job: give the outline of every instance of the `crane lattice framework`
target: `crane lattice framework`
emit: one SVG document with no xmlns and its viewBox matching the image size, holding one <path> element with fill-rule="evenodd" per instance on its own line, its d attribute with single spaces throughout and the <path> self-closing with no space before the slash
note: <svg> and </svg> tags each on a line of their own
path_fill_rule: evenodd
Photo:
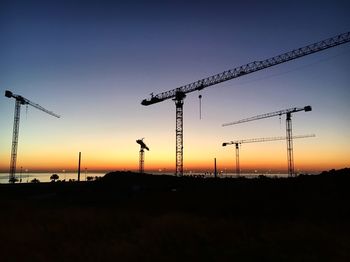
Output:
<svg viewBox="0 0 350 262">
<path fill-rule="evenodd" d="M 225 142 L 221 145 L 224 146 L 231 145 L 235 145 L 236 165 L 236 175 L 240 175 L 240 170 L 239 151 L 239 146 L 244 143 L 249 143 L 266 142 L 282 140 L 286 140 L 288 138 L 286 137 L 269 137 L 265 138 L 257 138 L 238 140 L 227 142 Z M 291 137 L 294 139 L 304 138 L 315 137 L 315 134 L 311 134 L 309 135 L 298 135 Z"/>
<path fill-rule="evenodd" d="M 207 87 L 252 73 L 283 63 L 296 59 L 321 51 L 346 43 L 350 41 L 350 32 L 347 32 L 303 47 L 263 60 L 255 61 L 223 72 L 197 81 L 171 90 L 154 95 L 152 93 L 150 98 L 142 100 L 141 104 L 146 106 L 161 102 L 168 99 L 172 99 L 175 101 L 176 109 L 176 175 L 183 175 L 183 103 L 187 93 L 201 90 Z"/>
<path fill-rule="evenodd" d="M 294 168 L 293 147 L 292 125 L 291 118 L 291 114 L 294 113 L 302 111 L 308 112 L 312 110 L 312 106 L 304 106 L 306 107 L 299 108 L 295 107 L 295 108 L 286 109 L 274 112 L 259 115 L 252 117 L 247 118 L 233 122 L 223 124 L 222 126 L 226 126 L 238 124 L 251 121 L 267 118 L 276 116 L 280 116 L 286 114 L 286 132 L 287 150 L 288 170 L 288 174 L 289 176 L 293 176 L 295 175 Z"/>
<path fill-rule="evenodd" d="M 144 138 L 141 139 L 136 140 L 136 142 L 140 145 L 139 158 L 139 173 L 143 174 L 144 172 L 144 149 L 145 149 L 149 151 L 149 149 L 143 141 Z"/>
<path fill-rule="evenodd" d="M 11 158 L 10 163 L 9 182 L 11 183 L 15 183 L 16 181 L 16 165 L 17 155 L 18 139 L 19 133 L 20 113 L 21 105 L 30 105 L 46 113 L 55 117 L 60 118 L 60 116 L 56 114 L 29 100 L 20 95 L 14 94 L 10 91 L 6 90 L 5 92 L 5 96 L 9 98 L 13 98 L 16 100 L 15 104 L 14 119 L 13 132 L 12 141 Z"/>
</svg>

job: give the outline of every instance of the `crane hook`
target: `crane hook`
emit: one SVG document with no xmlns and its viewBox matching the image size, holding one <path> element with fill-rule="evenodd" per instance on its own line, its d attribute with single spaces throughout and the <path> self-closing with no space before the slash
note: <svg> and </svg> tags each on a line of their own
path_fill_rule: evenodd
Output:
<svg viewBox="0 0 350 262">
<path fill-rule="evenodd" d="M 281 115 L 279 115 L 279 119 L 280 127 L 280 129 L 282 125 L 281 116 Z"/>
</svg>

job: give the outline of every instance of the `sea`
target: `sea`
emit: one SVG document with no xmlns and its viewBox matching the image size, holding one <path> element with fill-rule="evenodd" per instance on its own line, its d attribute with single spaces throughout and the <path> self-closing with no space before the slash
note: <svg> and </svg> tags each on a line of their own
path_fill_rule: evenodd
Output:
<svg viewBox="0 0 350 262">
<path fill-rule="evenodd" d="M 76 181 L 78 180 L 78 176 L 77 172 L 54 173 L 50 173 L 40 172 L 36 173 L 34 172 L 25 172 L 21 174 L 17 173 L 16 175 L 17 181 L 16 183 L 30 183 L 35 179 L 40 181 L 41 182 L 51 182 L 50 178 L 53 174 L 57 174 L 59 176 L 59 180 L 62 181 Z M 80 177 L 80 181 L 87 181 L 91 176 L 94 180 L 97 177 L 102 177 L 107 173 L 103 172 L 81 172 Z M 9 183 L 9 174 L 7 173 L 0 173 L 0 184 L 4 184 Z"/>
<path fill-rule="evenodd" d="M 25 172 L 21 174 L 16 173 L 17 183 L 31 183 L 35 179 L 41 182 L 51 182 L 50 177 L 54 174 L 58 175 L 60 181 L 78 181 L 78 176 L 77 172 L 52 173 L 43 172 L 39 173 L 31 172 Z M 256 172 L 254 173 L 240 173 L 239 177 L 252 178 L 256 178 L 262 175 L 268 177 L 273 178 L 278 177 L 280 178 L 289 176 L 285 173 L 260 173 Z M 80 177 L 80 181 L 96 180 L 97 179 L 104 176 L 107 172 L 81 172 Z M 185 172 L 183 176 L 206 177 L 204 178 L 214 177 L 214 173 L 204 172 L 206 173 L 189 172 Z M 0 173 L 0 184 L 5 184 L 9 183 L 9 173 Z M 222 178 L 229 177 L 233 178 L 238 177 L 236 173 L 229 173 L 221 172 L 216 175 Z M 174 175 L 174 173 L 160 172 L 150 173 L 158 176 L 163 174 L 168 175 Z"/>
</svg>

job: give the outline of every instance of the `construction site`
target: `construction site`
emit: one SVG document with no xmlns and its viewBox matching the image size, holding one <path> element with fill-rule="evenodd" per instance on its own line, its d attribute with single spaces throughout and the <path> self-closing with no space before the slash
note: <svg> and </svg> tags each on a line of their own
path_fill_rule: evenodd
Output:
<svg viewBox="0 0 350 262">
<path fill-rule="evenodd" d="M 176 110 L 175 126 L 175 176 L 184 176 L 184 111 L 183 107 L 186 96 L 190 93 L 197 91 L 201 91 L 206 88 L 256 72 L 316 53 L 350 42 L 350 32 L 348 32 L 317 42 L 259 61 L 254 61 L 196 81 L 180 87 L 154 95 L 152 92 L 150 98 L 142 100 L 141 105 L 147 106 L 162 102 L 170 99 L 174 101 Z M 287 144 L 287 164 L 288 176 L 292 177 L 296 175 L 294 166 L 293 143 L 293 138 L 302 138 L 313 137 L 316 135 L 301 135 L 293 137 L 291 116 L 297 112 L 311 112 L 313 108 L 310 105 L 302 107 L 296 107 L 263 114 L 233 122 L 222 124 L 223 127 L 271 117 L 286 115 L 286 136 L 283 138 L 254 138 L 228 142 L 222 145 L 236 144 L 236 157 L 235 166 L 236 174 L 240 176 L 239 155 L 239 145 L 243 143 L 263 142 L 281 140 L 285 139 Z M 9 176 L 9 182 L 14 183 L 18 180 L 16 176 L 17 146 L 18 148 L 20 114 L 22 105 L 31 106 L 59 119 L 60 116 L 52 112 L 20 95 L 14 94 L 11 91 L 5 90 L 5 97 L 15 99 L 15 107 L 13 129 L 10 167 Z M 144 149 L 150 150 L 145 144 L 141 138 L 135 141 L 140 145 L 139 158 L 139 172 L 144 174 L 144 166 L 145 162 L 144 155 Z M 80 181 L 80 163 L 81 153 L 79 153 L 78 181 Z M 201 103 L 202 95 L 199 95 L 200 109 L 200 119 L 201 117 Z M 214 173 L 217 174 L 216 163 Z"/>
<path fill-rule="evenodd" d="M 29 183 L 21 183 L 16 174 L 21 106 L 28 105 L 59 119 L 57 114 L 22 96 L 7 90 L 4 96 L 15 101 L 9 180 L 10 185 L 0 185 L 1 207 L 4 221 L 0 230 L 3 237 L 0 243 L 17 260 L 24 260 L 28 256 L 37 261 L 52 261 L 73 260 L 95 261 L 121 257 L 126 261 L 148 260 L 153 261 L 226 261 L 234 259 L 245 261 L 295 261 L 302 258 L 311 261 L 346 261 L 350 259 L 348 234 L 350 230 L 347 221 L 350 211 L 346 204 L 350 197 L 347 187 L 350 177 L 349 168 L 318 175 L 302 175 L 295 172 L 293 148 L 295 139 L 312 138 L 315 134 L 293 135 L 292 118 L 296 112 L 312 112 L 312 106 L 296 107 L 262 114 L 223 124 L 224 127 L 267 118 L 286 116 L 286 136 L 272 137 L 260 137 L 223 142 L 222 146 L 234 146 L 232 162 L 236 177 L 230 178 L 218 173 L 215 157 L 212 174 L 198 176 L 184 172 L 184 112 L 183 107 L 186 96 L 190 93 L 267 68 L 347 43 L 350 39 L 349 32 L 260 61 L 255 61 L 172 90 L 160 93 L 142 101 L 142 105 L 146 106 L 172 99 L 175 103 L 176 114 L 175 145 L 175 173 L 170 175 L 150 175 L 145 172 L 145 150 L 151 152 L 143 138 L 135 141 L 140 147 L 138 172 L 111 172 L 95 181 L 81 182 L 81 152 L 79 152 L 76 180 L 60 181 L 58 175 L 51 175 L 52 183 L 39 183 L 33 180 Z M 288 178 L 271 178 L 261 175 L 249 180 L 242 175 L 240 164 L 240 148 L 243 144 L 286 141 L 286 147 Z M 39 246 L 40 251 L 36 251 L 33 244 L 42 241 Z M 15 252 L 19 246 L 24 252 Z M 64 222 L 56 222 L 57 218 Z M 43 240 L 50 236 L 51 240 Z"/>
<path fill-rule="evenodd" d="M 0 64 L 2 82 L 0 112 L 0 206 L 2 221 L 0 228 L 1 261 L 317 261 L 350 261 L 350 207 L 349 118 L 350 19 L 346 11 L 350 5 L 344 2 L 334 4 L 305 2 L 241 1 L 157 2 L 61 1 L 27 3 L 15 0 L 0 4 L 4 50 Z"/>
</svg>

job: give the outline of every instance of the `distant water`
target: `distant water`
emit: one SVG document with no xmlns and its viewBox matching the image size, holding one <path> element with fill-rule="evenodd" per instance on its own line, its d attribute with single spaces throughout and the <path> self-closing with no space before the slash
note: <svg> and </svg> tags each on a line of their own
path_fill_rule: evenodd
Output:
<svg viewBox="0 0 350 262">
<path fill-rule="evenodd" d="M 42 182 L 51 182 L 50 178 L 53 173 L 33 173 L 27 172 L 29 173 L 16 174 L 17 179 L 19 180 L 18 183 L 20 183 L 20 178 L 22 183 L 27 183 L 31 182 L 35 178 Z M 288 174 L 282 173 L 274 174 L 262 173 L 264 174 L 258 173 L 241 173 L 241 177 L 251 178 L 255 178 L 261 175 L 268 177 L 288 177 Z M 64 181 L 74 180 L 76 181 L 78 176 L 77 172 L 71 173 L 73 172 L 68 172 L 64 173 L 57 173 L 59 176 L 59 180 L 66 180 Z M 93 172 L 89 173 L 81 172 L 80 177 L 80 181 L 86 181 L 88 177 L 102 177 L 107 173 L 103 172 Z M 214 173 L 204 173 L 190 172 L 183 175 L 190 176 L 197 176 L 210 177 L 214 177 Z M 8 183 L 9 175 L 8 173 L 0 173 L 0 183 Z M 234 173 L 218 173 L 217 176 L 223 178 L 228 177 L 232 177 L 234 178 L 238 176 Z M 174 173 L 163 172 L 161 173 L 157 172 L 152 174 L 159 175 L 163 174 L 170 175 L 174 175 Z"/>
<path fill-rule="evenodd" d="M 235 178 L 239 177 L 252 178 L 256 178 L 262 175 L 268 177 L 272 178 L 277 177 L 288 177 L 288 174 L 284 173 L 273 173 L 275 174 L 267 173 L 242 173 L 239 175 L 238 175 L 235 173 L 225 173 L 221 172 L 223 173 L 217 173 L 217 177 L 222 178 Z M 193 176 L 210 177 L 214 177 L 214 173 L 208 173 L 210 172 L 202 173 L 192 172 L 190 173 L 185 173 L 183 174 L 189 176 Z"/>
<path fill-rule="evenodd" d="M 32 180 L 36 178 L 37 179 L 41 182 L 51 182 L 50 178 L 53 173 L 33 173 L 27 172 L 29 173 L 16 174 L 16 178 L 18 179 L 18 183 L 20 183 L 20 178 L 23 184 L 28 182 L 28 184 Z M 59 176 L 59 180 L 63 180 L 67 181 L 72 180 L 77 180 L 78 176 L 77 172 L 71 173 L 72 172 L 68 172 L 64 173 L 55 173 Z M 94 172 L 89 173 L 81 172 L 80 177 L 80 181 L 84 181 L 89 177 L 101 177 L 105 175 L 107 173 L 97 172 L 92 173 Z M 9 174 L 7 173 L 0 173 L 0 183 L 8 183 L 9 178 Z"/>
</svg>

